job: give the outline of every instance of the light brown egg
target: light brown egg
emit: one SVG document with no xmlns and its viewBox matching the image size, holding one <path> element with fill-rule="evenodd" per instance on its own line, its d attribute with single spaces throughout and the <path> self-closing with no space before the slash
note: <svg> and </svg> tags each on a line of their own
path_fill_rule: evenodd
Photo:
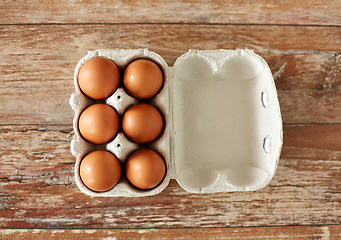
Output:
<svg viewBox="0 0 341 240">
<path fill-rule="evenodd" d="M 127 109 L 123 116 L 122 125 L 123 131 L 128 138 L 133 141 L 139 143 L 148 143 L 156 139 L 160 134 L 162 130 L 163 126 L 163 121 L 162 117 L 160 113 L 156 108 L 149 104 L 141 103 L 134 105 Z"/>
<path fill-rule="evenodd" d="M 109 141 L 115 137 L 118 131 L 119 127 L 119 116 L 113 108 L 108 105 L 104 104 L 94 104 L 84 110 L 81 114 L 79 118 L 79 130 L 82 136 L 87 140 L 92 143 L 99 144 L 105 143 Z"/>
<path fill-rule="evenodd" d="M 81 179 L 86 186 L 91 190 L 100 192 L 107 191 L 111 189 L 119 182 L 121 175 L 121 167 L 119 162 L 117 158 L 111 153 L 107 151 L 103 151 L 99 150 L 101 151 L 96 151 L 92 152 L 84 157 L 80 164 L 79 174 Z"/>
<path fill-rule="evenodd" d="M 100 57 L 96 57 L 91 59 L 84 63 L 79 72 L 78 76 L 78 80 L 79 86 L 83 93 L 89 97 L 98 100 L 107 98 L 115 92 L 119 85 L 120 79 L 120 75 L 119 70 L 115 63 L 110 60 L 106 58 Z"/>
<path fill-rule="evenodd" d="M 125 172 L 128 179 L 131 184 L 140 189 L 150 189 L 155 187 L 160 184 L 164 177 L 166 172 L 166 168 L 165 163 L 161 156 L 156 152 L 152 150 L 148 149 L 143 149 L 135 152 L 130 156 L 126 162 L 125 167 Z"/>
<path fill-rule="evenodd" d="M 162 71 L 158 65 L 152 61 L 147 59 L 139 59 L 134 61 L 128 65 L 124 72 L 123 80 L 124 88 L 129 94 L 135 98 L 140 99 L 148 99 L 154 97 L 160 90 L 163 84 L 163 75 Z"/>
</svg>

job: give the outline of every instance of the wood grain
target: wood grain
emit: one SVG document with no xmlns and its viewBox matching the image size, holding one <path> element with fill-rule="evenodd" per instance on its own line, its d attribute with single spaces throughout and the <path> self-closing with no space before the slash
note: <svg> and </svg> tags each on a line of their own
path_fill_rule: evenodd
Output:
<svg viewBox="0 0 341 240">
<path fill-rule="evenodd" d="M 308 125 L 286 126 L 284 130 L 284 146 L 276 174 L 270 185 L 260 191 L 207 194 L 191 194 L 180 188 L 176 181 L 171 181 L 169 186 L 161 193 L 155 196 L 140 198 L 100 198 L 90 197 L 80 192 L 74 183 L 74 159 L 69 150 L 69 143 L 73 133 L 70 125 L 23 125 L 0 126 L 0 228 L 86 228 L 90 229 L 101 228 L 193 228 L 212 227 L 216 228 L 254 226 L 322 225 L 341 224 L 341 177 L 340 173 L 341 163 L 341 147 L 338 143 L 341 137 L 341 124 L 322 125 Z"/>
<path fill-rule="evenodd" d="M 320 0 L 258 1 L 209 0 L 201 1 L 130 1 L 120 0 L 108 5 L 105 1 L 50 1 L 5 1 L 0 2 L 0 157 L 0 235 L 0 239 L 155 239 L 327 239 L 341 239 L 341 115 L 341 14 L 341 2 L 337 0 L 325 1 Z M 81 193 L 75 185 L 74 176 L 74 158 L 70 152 L 70 142 L 74 134 L 71 124 L 74 115 L 67 101 L 73 91 L 73 69 L 79 59 L 88 51 L 102 48 L 146 48 L 159 53 L 171 67 L 176 59 L 190 49 L 231 49 L 244 48 L 253 49 L 269 63 L 276 83 L 284 125 L 284 144 L 277 172 L 270 185 L 260 191 L 206 194 L 191 194 L 185 191 L 173 179 L 163 192 L 155 196 L 142 198 L 93 198 Z"/>
<path fill-rule="evenodd" d="M 249 24 L 270 24 L 327 25 L 336 25 L 340 26 L 341 18 L 339 11 L 341 4 L 339 0 L 328 0 L 330 1 L 318 0 L 313 1 L 305 0 L 298 1 L 292 0 L 286 0 L 271 1 L 263 0 L 259 1 L 211 0 L 199 1 L 197 0 L 185 1 L 178 0 L 174 1 L 155 1 L 151 0 L 139 1 L 128 1 L 120 0 L 107 5 L 105 1 L 69 1 L 65 0 L 57 1 L 48 0 L 44 1 L 28 1 L 20 0 L 18 1 L 2 1 L 0 8 L 0 24 L 24 24 L 31 23 L 35 24 L 54 23 L 151 23 L 180 23 Z"/>
<path fill-rule="evenodd" d="M 253 49 L 268 62 L 275 78 L 284 124 L 309 123 L 341 123 L 341 112 L 334 109 L 341 109 L 341 95 L 339 89 L 341 81 L 341 29 L 336 27 L 276 26 L 213 25 L 100 25 L 22 25 L 0 26 L 0 46 L 7 46 L 0 49 L 0 55 L 3 59 L 0 63 L 0 96 L 1 106 L 0 124 L 71 124 L 73 113 L 68 103 L 68 99 L 74 90 L 73 81 L 73 70 L 77 62 L 90 50 L 107 48 L 111 49 L 120 48 L 146 48 L 159 53 L 171 67 L 175 60 L 190 49 L 229 49 L 246 48 Z"/>
<path fill-rule="evenodd" d="M 244 239 L 273 239 L 284 239 L 313 240 L 340 239 L 341 237 L 341 226 L 337 225 L 329 225 L 325 226 L 298 226 L 276 227 L 233 228 L 211 228 L 189 229 L 104 229 L 98 230 L 76 229 L 69 230 L 67 229 L 12 229 L 0 230 L 0 238 L 5 239 L 17 240 L 20 239 L 30 240 L 55 239 L 82 239 L 86 240 L 95 239 L 113 239 L 118 240 L 129 239 L 133 240 L 138 239 L 169 239 L 173 240 L 180 239 L 184 240 L 189 239 L 231 239 L 235 240 Z"/>
</svg>

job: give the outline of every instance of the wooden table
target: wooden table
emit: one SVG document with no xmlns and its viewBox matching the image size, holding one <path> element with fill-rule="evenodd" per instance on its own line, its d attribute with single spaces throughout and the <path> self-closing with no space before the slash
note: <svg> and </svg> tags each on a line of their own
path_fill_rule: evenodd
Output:
<svg viewBox="0 0 341 240">
<path fill-rule="evenodd" d="M 119 1 L 109 4 L 104 1 L 70 1 L 64 0 L 29 1 L 17 0 L 0 2 L 0 176 L 0 239 L 139 239 L 143 238 L 184 239 L 341 239 L 341 2 L 337 0 L 326 1 L 322 0 L 226 1 L 160 1 L 156 0 L 132 1 Z M 72 127 L 73 112 L 68 101 L 73 89 L 73 71 L 76 64 L 90 49 L 146 48 L 159 53 L 171 67 L 175 60 L 189 49 L 252 49 L 269 63 L 277 87 L 284 126 L 284 143 L 278 169 L 270 185 L 259 191 L 209 194 L 192 194 L 185 191 L 174 181 L 159 195 L 140 198 L 94 198 L 81 193 L 75 184 L 74 175 L 74 158 L 70 152 L 70 142 L 74 134 Z"/>
</svg>

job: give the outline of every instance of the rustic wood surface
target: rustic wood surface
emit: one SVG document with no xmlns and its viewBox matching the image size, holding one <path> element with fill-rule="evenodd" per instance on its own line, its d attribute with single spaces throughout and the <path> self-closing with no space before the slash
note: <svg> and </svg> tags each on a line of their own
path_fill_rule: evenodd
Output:
<svg viewBox="0 0 341 240">
<path fill-rule="evenodd" d="M 218 24 L 283 24 L 328 25 L 335 25 L 340 26 L 341 22 L 341 16 L 339 12 L 341 6 L 341 2 L 337 0 L 317 0 L 313 1 L 307 0 L 299 0 L 301 1 L 289 0 L 285 1 L 281 0 L 267 1 L 269 0 L 206 0 L 202 1 L 194 0 L 185 1 L 179 0 L 172 1 L 150 0 L 137 1 L 131 0 L 120 0 L 108 5 L 106 1 L 86 0 L 88 1 L 71 1 L 65 0 L 55 1 L 51 0 L 35 1 L 18 0 L 14 1 L 4 0 L 0 9 L 1 22 L 5 24 L 20 24 L 31 23 L 35 24 L 58 23 L 77 23 L 81 24 L 86 23 L 194 23 L 205 24 L 209 23 Z"/>
<path fill-rule="evenodd" d="M 341 1 L 310 1 L 240 1 L 118 1 L 110 5 L 103 1 L 62 1 L 0 1 L 0 225 L 0 239 L 154 239 L 341 239 L 341 23 Z M 73 91 L 73 70 L 78 60 L 90 50 L 107 48 L 147 48 L 160 54 L 171 67 L 180 55 L 191 49 L 232 49 L 245 48 L 252 49 L 268 62 L 275 79 L 284 125 L 284 143 L 278 168 L 275 177 L 266 188 L 253 192 L 202 194 L 189 194 L 174 181 L 159 195 L 141 198 L 95 198 L 85 195 L 78 190 L 74 180 L 74 158 L 70 152 L 70 142 L 73 136 L 72 122 L 73 112 L 67 101 Z"/>
<path fill-rule="evenodd" d="M 136 239 L 166 239 L 173 240 L 180 239 L 184 240 L 189 239 L 208 239 L 207 235 L 211 239 L 222 239 L 237 240 L 254 239 L 256 235 L 258 239 L 315 239 L 340 239 L 341 237 L 340 230 L 341 232 L 340 226 L 330 225 L 324 226 L 298 226 L 276 227 L 235 228 L 200 228 L 178 229 L 93 229 L 75 229 L 71 230 L 67 229 L 10 229 L 0 230 L 0 237 L 14 240 L 24 238 L 28 240 L 43 239 L 82 239 L 86 240 L 95 239 L 117 240 Z"/>
</svg>

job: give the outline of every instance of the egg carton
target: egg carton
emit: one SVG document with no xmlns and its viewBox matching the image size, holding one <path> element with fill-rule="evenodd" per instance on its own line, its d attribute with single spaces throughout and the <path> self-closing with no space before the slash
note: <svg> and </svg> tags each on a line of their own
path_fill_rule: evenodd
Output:
<svg viewBox="0 0 341 240">
<path fill-rule="evenodd" d="M 118 49 L 114 50 L 98 50 L 90 52 L 77 63 L 74 73 L 75 92 L 71 95 L 70 104 L 75 113 L 73 123 L 75 135 L 71 143 L 71 152 L 76 157 L 75 170 L 75 182 L 83 193 L 93 196 L 114 197 L 119 196 L 138 197 L 158 194 L 166 188 L 171 178 L 175 179 L 184 190 L 193 193 L 205 193 L 259 190 L 269 184 L 275 173 L 280 155 L 283 141 L 282 119 L 275 84 L 270 70 L 265 60 L 250 50 L 190 50 L 177 59 L 173 67 L 169 67 L 161 56 L 147 49 Z M 166 164 L 167 172 L 162 182 L 155 188 L 148 190 L 138 189 L 131 185 L 123 174 L 118 184 L 108 192 L 93 192 L 84 185 L 79 174 L 79 166 L 83 157 L 95 150 L 107 150 L 113 153 L 123 165 L 131 153 L 141 148 L 139 144 L 131 142 L 121 130 L 111 142 L 99 145 L 92 144 L 82 138 L 78 129 L 78 119 L 81 112 L 87 107 L 95 103 L 105 103 L 115 108 L 121 118 L 126 109 L 139 101 L 128 95 L 121 84 L 114 94 L 105 100 L 97 101 L 89 98 L 83 94 L 79 88 L 77 79 L 80 68 L 85 62 L 94 57 L 105 57 L 112 60 L 122 72 L 127 65 L 134 60 L 143 58 L 152 60 L 160 66 L 164 75 L 164 84 L 162 90 L 148 102 L 159 109 L 164 119 L 164 128 L 160 136 L 153 143 L 142 146 L 156 151 L 162 156 Z"/>
</svg>

